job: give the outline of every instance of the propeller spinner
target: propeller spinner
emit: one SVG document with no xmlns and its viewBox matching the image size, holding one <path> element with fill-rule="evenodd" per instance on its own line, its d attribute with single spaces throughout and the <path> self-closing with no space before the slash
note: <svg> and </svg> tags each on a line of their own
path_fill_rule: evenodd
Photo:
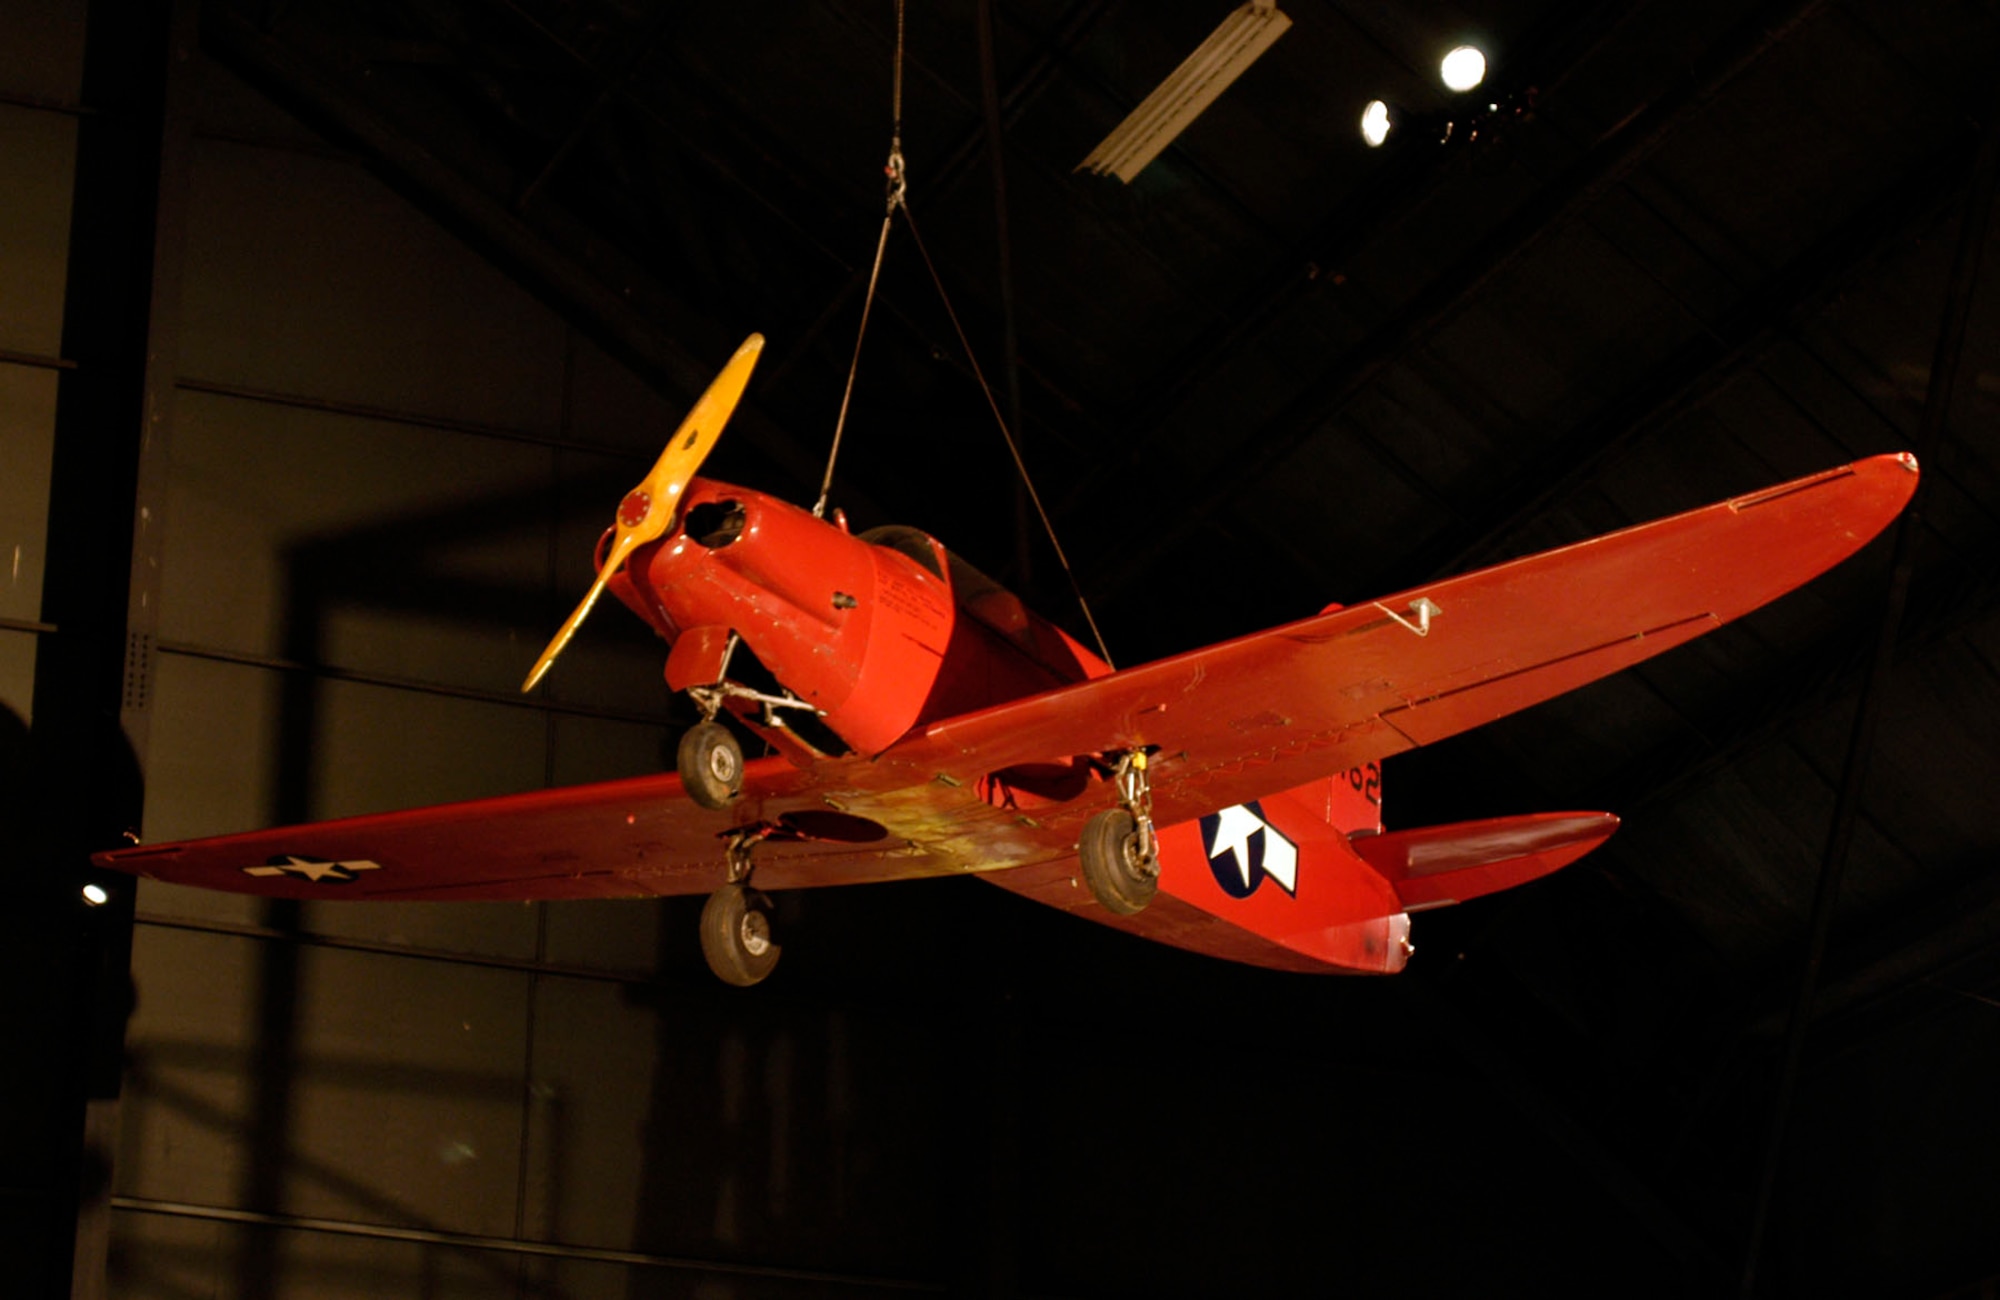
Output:
<svg viewBox="0 0 2000 1300">
<path fill-rule="evenodd" d="M 622 500 L 616 515 L 616 535 L 592 586 L 538 659 L 522 686 L 523 693 L 533 690 L 596 603 L 610 579 L 635 548 L 663 536 L 674 524 L 678 499 L 714 445 L 741 397 L 765 341 L 759 333 L 747 338 L 695 404 L 648 475 Z"/>
</svg>

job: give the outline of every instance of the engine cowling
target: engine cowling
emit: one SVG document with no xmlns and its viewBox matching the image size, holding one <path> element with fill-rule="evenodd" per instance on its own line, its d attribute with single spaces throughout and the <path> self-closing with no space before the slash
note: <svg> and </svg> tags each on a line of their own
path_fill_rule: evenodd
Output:
<svg viewBox="0 0 2000 1300">
<path fill-rule="evenodd" d="M 698 676 L 716 656 L 717 629 L 731 629 L 786 688 L 822 713 L 825 724 L 858 752 L 878 752 L 910 729 L 930 695 L 951 638 L 955 614 L 949 583 L 904 554 L 866 542 L 837 525 L 770 496 L 719 482 L 696 479 L 683 498 L 682 516 L 668 536 L 636 552 L 610 590 L 671 642 L 690 632 L 703 644 L 673 658 L 681 675 Z M 672 680 L 681 689 L 698 682 Z"/>
</svg>

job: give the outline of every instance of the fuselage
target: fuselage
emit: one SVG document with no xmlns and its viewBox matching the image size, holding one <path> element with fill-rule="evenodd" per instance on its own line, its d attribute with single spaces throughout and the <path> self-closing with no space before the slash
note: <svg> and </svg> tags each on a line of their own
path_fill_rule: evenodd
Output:
<svg viewBox="0 0 2000 1300">
<path fill-rule="evenodd" d="M 914 528 L 882 528 L 860 535 L 766 494 L 697 478 L 686 489 L 675 524 L 664 536 L 635 550 L 607 588 L 670 643 L 665 678 L 673 690 L 710 687 L 744 672 L 738 641 L 790 696 L 816 713 L 837 748 L 872 758 L 927 723 L 966 715 L 1111 672 L 1102 660 L 928 535 Z M 1160 827 L 1161 891 L 1189 910 L 1154 936 L 1199 948 L 1216 944 L 1204 918 L 1252 918 L 1240 959 L 1289 968 L 1392 972 L 1408 957 L 1408 918 L 1390 881 L 1358 857 L 1348 837 L 1381 833 L 1379 771 L 1371 764 L 1199 819 Z M 966 870 L 995 870 L 998 882 L 1067 908 L 1091 897 L 1076 885 L 1074 856 L 1055 862 L 1059 877 L 1007 874 L 1019 861 L 992 837 L 967 837 L 965 827 L 998 818 L 1010 826 L 1044 816 L 1081 820 L 1080 810 L 1109 802 L 1106 756 L 1080 753 L 988 772 L 944 810 L 936 797 L 844 795 L 835 839 L 924 845 Z M 830 756 L 809 728 L 785 724 L 757 699 L 738 693 L 725 699 L 737 719 L 797 765 L 810 766 Z M 815 838 L 824 827 L 800 831 L 797 813 L 777 826 L 792 837 Z M 960 859 L 958 842 L 984 846 Z M 1023 853 L 1045 852 L 1023 840 Z"/>
<path fill-rule="evenodd" d="M 635 551 L 608 588 L 672 645 L 666 675 L 675 690 L 719 681 L 732 633 L 791 694 L 816 711 L 827 728 L 854 752 L 874 755 L 917 726 L 1106 673 L 1107 665 L 1003 588 L 917 529 L 884 527 L 862 535 L 763 493 L 697 477 L 685 492 L 676 524 L 664 537 Z M 756 727 L 758 709 L 738 714 Z"/>
</svg>

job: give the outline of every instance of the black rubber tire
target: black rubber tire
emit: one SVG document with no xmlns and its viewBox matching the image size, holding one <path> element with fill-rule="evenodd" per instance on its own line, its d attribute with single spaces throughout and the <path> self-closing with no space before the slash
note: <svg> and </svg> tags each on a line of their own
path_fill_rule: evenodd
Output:
<svg viewBox="0 0 2000 1300">
<path fill-rule="evenodd" d="M 747 987 L 759 983 L 773 971 L 782 950 L 772 937 L 769 904 L 763 895 L 739 885 L 728 885 L 712 894 L 705 905 L 700 922 L 701 945 L 705 959 L 716 976 L 732 986 Z"/>
<path fill-rule="evenodd" d="M 744 768 L 743 753 L 733 734 L 719 722 L 702 722 L 687 731 L 681 739 L 677 753 L 677 767 L 687 793 L 698 805 L 713 810 L 726 809 L 740 794 Z"/>
<path fill-rule="evenodd" d="M 1098 902 L 1116 915 L 1129 916 L 1139 913 L 1151 902 L 1158 889 L 1158 864 L 1143 864 L 1137 859 L 1138 836 L 1134 817 L 1123 809 L 1108 809 L 1093 816 L 1084 828 L 1077 847 L 1086 883 Z"/>
</svg>

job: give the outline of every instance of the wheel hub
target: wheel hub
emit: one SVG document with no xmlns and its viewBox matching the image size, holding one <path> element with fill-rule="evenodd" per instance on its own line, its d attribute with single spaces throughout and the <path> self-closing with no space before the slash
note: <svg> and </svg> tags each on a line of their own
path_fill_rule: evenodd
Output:
<svg viewBox="0 0 2000 1300">
<path fill-rule="evenodd" d="M 1136 832 L 1124 839 L 1120 846 L 1120 854 L 1128 875 L 1136 881 L 1148 880 L 1158 875 L 1158 855 L 1146 855 L 1141 836 Z"/>
<path fill-rule="evenodd" d="M 752 957 L 761 957 L 771 948 L 769 919 L 760 911 L 751 910 L 745 913 L 739 926 L 739 937 L 744 951 Z"/>
</svg>

